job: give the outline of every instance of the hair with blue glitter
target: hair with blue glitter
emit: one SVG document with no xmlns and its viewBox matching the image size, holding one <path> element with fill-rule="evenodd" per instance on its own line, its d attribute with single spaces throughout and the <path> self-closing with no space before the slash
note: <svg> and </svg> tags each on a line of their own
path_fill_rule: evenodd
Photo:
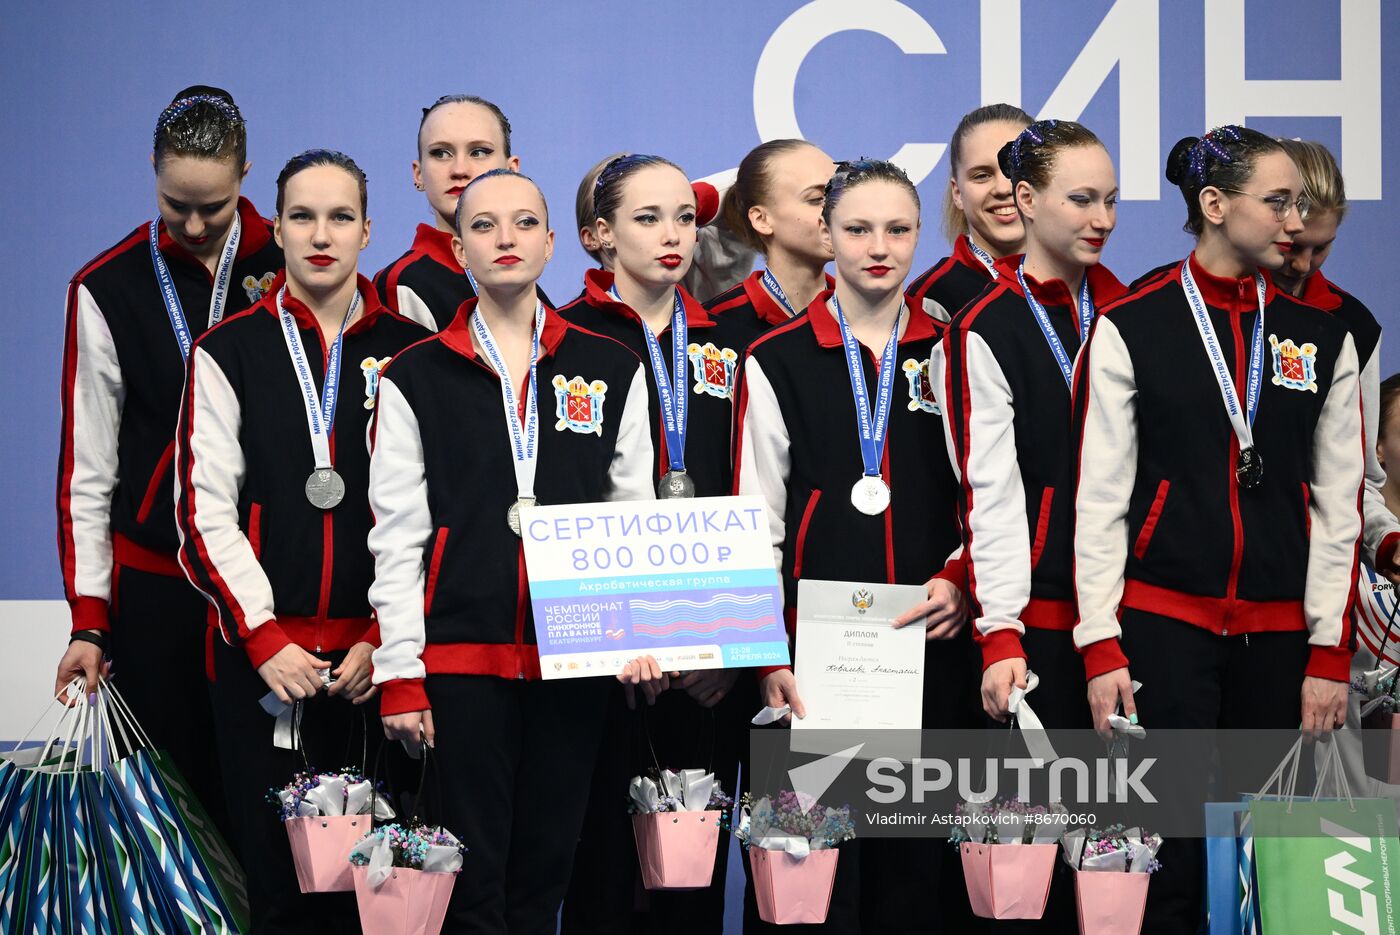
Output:
<svg viewBox="0 0 1400 935">
<path fill-rule="evenodd" d="M 240 171 L 246 162 L 246 123 L 231 95 L 225 90 L 209 86 L 197 85 L 181 90 L 159 116 L 153 134 L 153 153 L 157 172 L 165 155 L 176 155 L 234 161 Z"/>
<path fill-rule="evenodd" d="M 605 165 L 596 178 L 594 196 L 594 217 L 613 223 L 621 203 L 626 180 L 642 169 L 653 166 L 668 166 L 685 175 L 684 171 L 673 162 L 661 156 L 648 154 L 626 154 L 614 158 Z"/>
<path fill-rule="evenodd" d="M 1283 145 L 1277 140 L 1258 131 L 1235 125 L 1226 125 L 1213 129 L 1201 137 L 1186 137 L 1177 142 L 1168 156 L 1165 172 L 1167 180 L 1181 189 L 1189 213 L 1183 229 L 1199 237 L 1204 229 L 1204 218 L 1200 205 L 1200 192 L 1206 188 L 1243 190 L 1252 177 L 1258 157 L 1273 152 L 1285 152 Z"/>
<path fill-rule="evenodd" d="M 1067 149 L 1089 146 L 1104 146 L 1099 138 L 1088 128 L 1074 121 L 1049 119 L 1035 122 L 1029 125 L 1012 141 L 1004 145 L 998 153 L 998 165 L 1004 175 L 1012 181 L 1013 189 L 1023 180 L 1037 190 L 1042 190 L 1050 183 L 1058 154 Z"/>
<path fill-rule="evenodd" d="M 863 184 L 874 181 L 886 181 L 904 188 L 912 197 L 917 211 L 921 210 L 921 203 L 916 188 L 903 169 L 888 160 L 871 160 L 863 157 L 857 160 L 838 162 L 834 173 L 825 185 L 822 218 L 829 226 L 834 209 L 846 192 Z"/>
</svg>

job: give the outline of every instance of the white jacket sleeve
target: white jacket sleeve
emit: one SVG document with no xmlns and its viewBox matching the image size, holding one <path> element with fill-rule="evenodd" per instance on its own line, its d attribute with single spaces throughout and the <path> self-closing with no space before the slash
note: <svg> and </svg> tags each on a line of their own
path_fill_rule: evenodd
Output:
<svg viewBox="0 0 1400 935">
<path fill-rule="evenodd" d="M 111 503 L 117 482 L 118 438 L 126 389 L 115 345 L 103 312 L 85 285 L 70 285 L 61 388 L 62 432 L 59 472 L 58 507 L 60 556 L 66 598 L 72 610 L 72 629 L 107 629 L 112 574 Z"/>
<path fill-rule="evenodd" d="M 1031 553 L 1023 483 L 1016 450 L 1014 396 L 999 362 L 980 334 L 960 330 L 951 332 L 932 349 L 929 374 L 941 412 L 952 467 L 963 488 L 964 515 L 962 519 L 971 589 L 978 613 L 973 622 L 982 645 L 984 665 L 1023 654 L 1018 636 L 1025 631 L 1019 618 L 1030 598 Z M 949 354 L 960 355 L 953 369 L 960 375 L 957 387 L 950 384 Z"/>
<path fill-rule="evenodd" d="M 1085 655 L 1086 674 L 1091 678 L 1125 665 L 1118 640 L 1121 634 L 1117 613 L 1123 592 L 1128 548 L 1128 506 L 1135 482 L 1138 456 L 1137 397 L 1134 368 L 1127 349 L 1111 318 L 1100 317 L 1082 354 L 1076 394 L 1088 394 L 1086 399 L 1075 398 L 1075 407 L 1082 410 L 1076 500 L 1076 522 L 1074 540 L 1075 583 L 1080 619 L 1073 631 L 1075 645 Z"/>
<path fill-rule="evenodd" d="M 233 646 L 256 639 L 253 634 L 275 617 L 272 587 L 239 523 L 238 504 L 247 466 L 240 442 L 241 402 L 223 370 L 209 353 L 196 344 L 191 354 L 177 440 L 175 491 L 177 525 L 181 545 L 178 559 L 192 584 L 215 605 L 224 638 Z M 287 642 L 268 631 L 257 642 L 272 640 L 278 645 L 266 647 L 274 652 Z M 262 655 L 249 646 L 250 656 Z M 255 666 L 266 660 L 253 659 Z"/>
<path fill-rule="evenodd" d="M 647 500 L 656 499 L 652 478 L 654 452 L 649 418 L 648 393 L 644 368 L 640 364 L 634 373 L 624 405 L 609 474 L 610 488 L 605 500 L 614 501 Z"/>
<path fill-rule="evenodd" d="M 413 321 L 434 332 L 438 330 L 437 322 L 427 304 L 407 285 L 399 284 L 396 288 L 397 311 L 400 315 Z"/>
<path fill-rule="evenodd" d="M 744 361 L 742 373 L 742 398 L 737 450 L 738 461 L 737 492 L 742 495 L 760 495 L 766 503 L 775 565 L 781 572 L 785 539 L 785 514 L 791 466 L 788 431 L 774 391 L 758 361 L 751 356 Z"/>
<path fill-rule="evenodd" d="M 381 645 L 373 653 L 373 683 L 381 686 L 400 680 L 422 680 L 426 673 L 421 657 L 426 641 L 424 613 L 425 549 L 432 532 L 423 449 L 416 415 L 391 378 L 381 375 L 375 419 L 374 445 L 370 460 L 368 497 L 375 521 L 367 540 L 375 561 L 375 577 L 368 594 L 380 628 Z M 427 708 L 425 695 L 419 707 L 400 708 L 392 692 L 386 689 L 384 700 L 392 713 Z"/>
<path fill-rule="evenodd" d="M 1380 385 L 1380 339 L 1365 363 L 1360 374 L 1360 390 L 1365 442 L 1364 449 L 1366 479 L 1363 506 L 1363 554 L 1367 563 L 1375 568 L 1378 553 L 1386 539 L 1400 534 L 1400 523 L 1387 506 L 1382 492 L 1388 477 L 1377 456 L 1376 445 L 1379 435 Z"/>
<path fill-rule="evenodd" d="M 1344 682 L 1349 680 L 1350 653 L 1348 635 L 1350 598 L 1358 572 L 1358 542 L 1363 528 L 1360 511 L 1364 478 L 1364 459 L 1357 355 L 1351 335 L 1346 335 L 1335 365 L 1332 378 L 1313 437 L 1309 541 L 1303 612 L 1310 633 L 1311 657 L 1306 671 L 1308 675 Z"/>
</svg>

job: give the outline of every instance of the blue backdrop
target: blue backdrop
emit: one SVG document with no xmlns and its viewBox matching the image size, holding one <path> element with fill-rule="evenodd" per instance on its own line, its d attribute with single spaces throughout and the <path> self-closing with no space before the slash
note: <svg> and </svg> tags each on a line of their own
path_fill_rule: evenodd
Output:
<svg viewBox="0 0 1400 935">
<path fill-rule="evenodd" d="M 272 210 L 274 176 L 288 155 L 316 145 L 352 154 L 368 172 L 374 238 L 363 260 L 368 273 L 400 254 L 429 210 L 409 178 L 420 108 L 445 92 L 472 92 L 499 102 L 515 125 L 514 149 L 548 196 L 561 243 L 544 283 L 552 296 L 572 296 L 586 263 L 571 226 L 577 179 L 599 156 L 621 149 L 665 153 L 698 178 L 729 169 L 761 139 L 800 132 L 838 157 L 900 155 L 920 184 L 926 219 L 918 269 L 947 252 L 936 222 L 948 171 L 942 148 L 960 114 L 984 102 L 1009 99 L 1040 115 L 1080 119 L 1101 134 L 1117 162 L 1126 198 L 1106 261 L 1125 280 L 1188 251 L 1180 195 L 1161 181 L 1161 159 L 1177 138 L 1216 122 L 1238 119 L 1271 133 L 1321 139 L 1340 153 L 1355 202 L 1327 272 L 1361 297 L 1389 324 L 1394 204 L 1387 203 L 1382 152 L 1396 152 L 1398 125 L 1383 124 L 1384 92 L 1397 87 L 1396 31 L 1377 0 L 1061 0 L 1057 2 L 910 0 L 741 0 L 486 4 L 422 2 L 406 5 L 345 0 L 291 4 L 245 2 L 61 3 L 10 5 L 0 43 L 6 138 L 0 149 L 0 258 L 12 295 L 0 324 L 6 469 L 0 508 L 0 600 L 62 598 L 55 552 L 53 495 L 58 429 L 58 384 L 65 284 L 77 267 L 155 212 L 149 138 L 155 117 L 179 87 L 200 82 L 230 88 L 249 120 L 252 171 L 244 190 L 264 212 Z M 21 650 L 25 630 L 0 607 L 7 648 Z M 1388 347 L 1384 370 L 1400 369 L 1400 352 Z"/>
</svg>

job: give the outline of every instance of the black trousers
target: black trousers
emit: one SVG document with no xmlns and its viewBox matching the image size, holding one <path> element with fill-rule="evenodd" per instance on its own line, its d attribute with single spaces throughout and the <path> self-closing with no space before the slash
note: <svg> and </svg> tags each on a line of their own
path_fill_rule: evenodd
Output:
<svg viewBox="0 0 1400 935">
<path fill-rule="evenodd" d="M 1030 670 L 1038 676 L 1039 686 L 1027 699 L 1044 726 L 1051 730 L 1092 729 L 1092 715 L 1087 699 L 1087 685 L 1082 657 L 1074 647 L 1072 632 L 1027 627 L 1022 639 Z M 1038 920 L 995 920 L 990 922 L 990 931 L 999 935 L 1054 935 L 1077 932 L 1077 907 L 1073 876 L 1067 864 L 1057 859 L 1044 915 Z M 1007 725 L 989 720 L 993 730 L 1007 731 Z"/>
<path fill-rule="evenodd" d="M 986 930 L 984 922 L 972 916 L 957 850 L 944 838 L 861 838 L 842 844 L 826 922 L 819 926 L 805 926 L 804 930 L 840 933 L 935 935 L 973 935 Z M 925 729 L 972 729 L 981 724 L 979 655 L 966 628 L 955 639 L 926 642 L 922 722 Z M 779 933 L 785 929 L 762 921 L 758 916 L 750 863 L 745 855 L 744 933 Z"/>
<path fill-rule="evenodd" d="M 219 638 L 214 645 L 214 678 L 207 687 L 212 703 L 228 812 L 233 820 L 232 842 L 247 876 L 253 935 L 303 935 L 310 932 L 360 932 L 354 893 L 301 894 L 287 837 L 275 807 L 266 800 L 269 790 L 283 786 L 303 767 L 301 752 L 278 748 L 273 743 L 274 721 L 257 703 L 269 690 L 240 648 L 230 647 Z M 370 759 L 382 735 L 375 700 L 358 706 L 322 693 L 305 704 L 300 733 L 312 766 L 327 770 L 358 763 L 362 758 L 361 723 L 368 724 Z M 338 665 L 344 652 L 321 654 Z"/>
<path fill-rule="evenodd" d="M 1140 720 L 1146 729 L 1297 729 L 1301 719 L 1301 687 L 1310 652 L 1305 631 L 1221 636 L 1180 620 L 1125 608 L 1121 615 L 1123 649 L 1130 663 L 1129 672 L 1143 686 L 1134 698 Z M 1152 875 L 1143 930 L 1146 935 L 1195 933 L 1204 920 L 1204 842 L 1200 839 L 1166 839 L 1158 855 L 1163 868 Z M 1199 789 L 1191 790 L 1204 800 L 1209 793 L 1209 774 L 1202 768 Z M 1218 790 L 1229 797 L 1248 790 Z M 1231 755 L 1227 745 L 1221 756 Z"/>
<path fill-rule="evenodd" d="M 741 745 L 747 742 L 746 722 L 758 708 L 751 670 L 742 670 L 734 686 L 713 709 L 704 709 L 679 688 L 663 693 L 651 707 L 638 691 L 636 711 L 627 707 L 621 685 L 611 688 L 606 728 L 593 777 L 589 803 L 561 920 L 561 935 L 624 935 L 661 930 L 702 935 L 722 932 L 729 837 L 722 834 L 710 887 L 691 891 L 645 891 L 641 883 L 627 796 L 629 779 L 655 767 L 652 750 L 660 766 L 667 769 L 704 768 L 713 772 L 727 794 L 736 795 Z"/>
<path fill-rule="evenodd" d="M 608 692 L 617 682 L 601 678 L 548 681 L 507 680 L 492 676 L 430 675 L 424 683 L 434 716 L 436 758 L 442 775 L 439 820 L 469 848 L 453 891 L 444 932 L 552 935 L 565 892 L 588 799 L 590 780 L 604 723 Z"/>
<path fill-rule="evenodd" d="M 111 631 L 109 648 L 114 683 L 157 748 L 167 751 L 221 832 L 228 839 L 232 828 L 225 805 L 205 673 L 205 644 L 210 606 L 205 598 L 184 579 L 118 566 L 114 569 L 110 617 Z"/>
</svg>

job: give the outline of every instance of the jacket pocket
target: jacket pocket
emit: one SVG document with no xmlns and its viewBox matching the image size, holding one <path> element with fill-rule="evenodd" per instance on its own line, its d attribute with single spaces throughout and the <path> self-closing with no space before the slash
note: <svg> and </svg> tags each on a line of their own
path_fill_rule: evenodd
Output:
<svg viewBox="0 0 1400 935">
<path fill-rule="evenodd" d="M 1043 491 L 1040 503 L 1031 549 L 1030 561 L 1032 570 L 1037 566 L 1044 550 L 1049 528 L 1054 491 L 1053 487 L 1046 486 Z"/>
<path fill-rule="evenodd" d="M 1134 555 L 1138 560 L 1142 560 L 1154 533 L 1166 500 L 1170 486 L 1170 481 L 1163 479 L 1159 484 L 1154 498 L 1134 544 L 1133 551 Z"/>
<path fill-rule="evenodd" d="M 136 517 L 138 523 L 143 524 L 147 521 L 157 495 L 161 488 L 161 482 L 166 479 L 175 450 L 175 441 L 172 440 L 167 446 L 155 467 Z"/>
<path fill-rule="evenodd" d="M 796 535 L 794 549 L 793 579 L 801 579 L 805 548 L 805 544 L 811 520 L 821 496 L 821 490 L 813 490 L 808 499 Z"/>
<path fill-rule="evenodd" d="M 427 572 L 424 597 L 424 615 L 426 616 L 430 613 L 438 581 L 441 564 L 448 535 L 448 527 L 440 527 L 436 534 L 431 558 Z"/>
<path fill-rule="evenodd" d="M 247 535 L 255 558 L 261 559 L 261 543 L 262 505 L 256 502 L 250 504 Z"/>
</svg>

